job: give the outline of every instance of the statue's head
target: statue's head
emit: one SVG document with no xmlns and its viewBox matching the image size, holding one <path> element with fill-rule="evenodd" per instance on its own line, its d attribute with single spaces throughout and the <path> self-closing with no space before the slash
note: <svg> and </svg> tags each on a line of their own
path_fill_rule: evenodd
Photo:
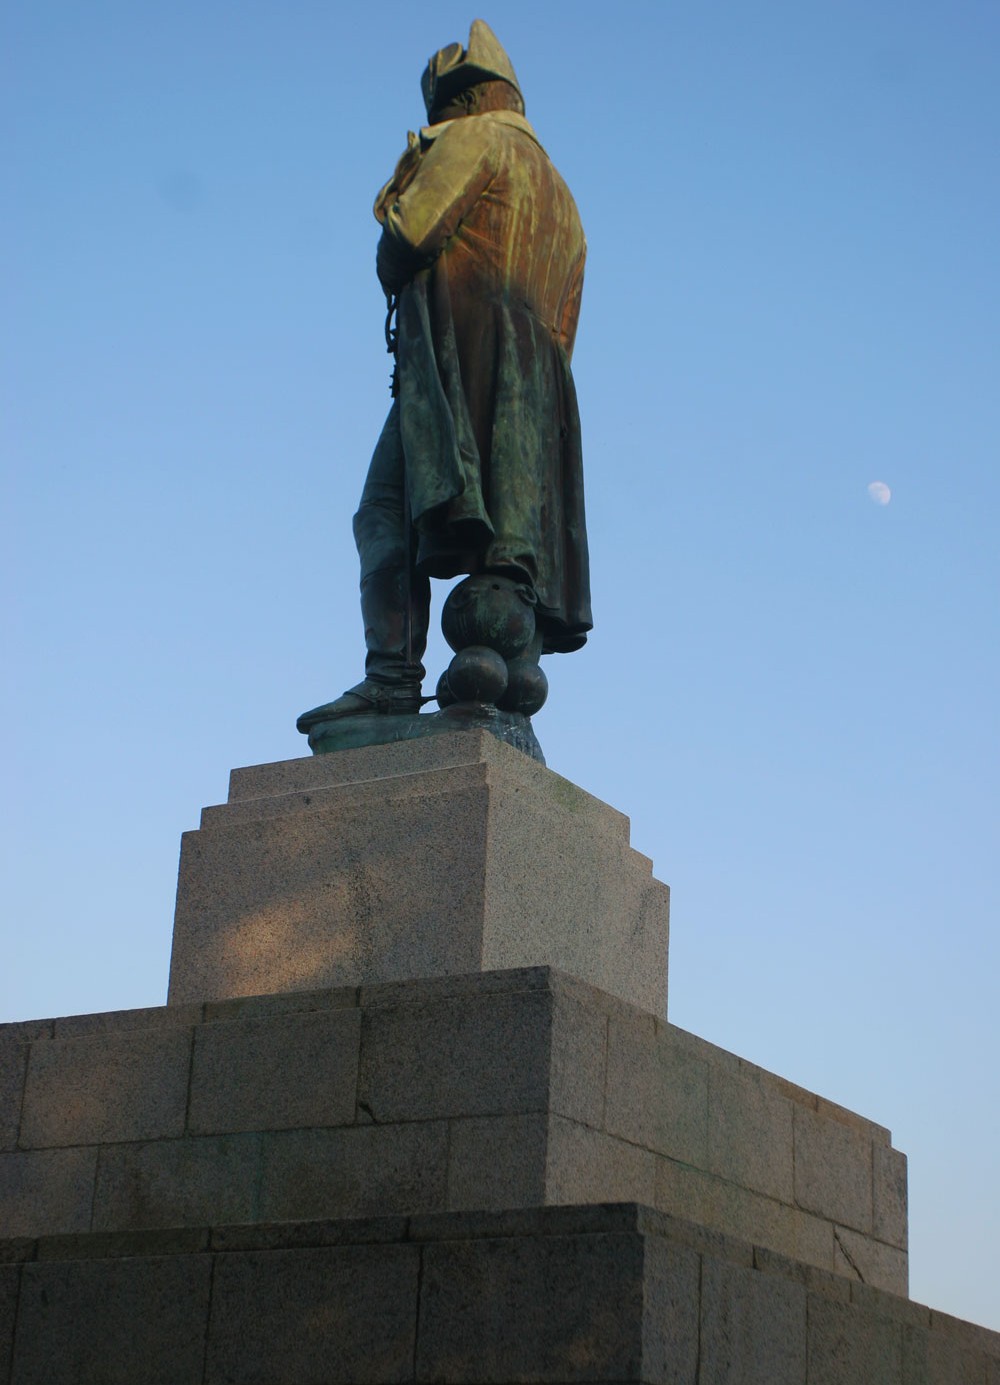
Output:
<svg viewBox="0 0 1000 1385">
<path fill-rule="evenodd" d="M 420 82 L 429 122 L 434 124 L 446 119 L 498 109 L 509 109 L 524 113 L 523 97 L 510 59 L 492 31 L 484 21 L 477 19 L 472 22 L 467 48 L 456 42 L 440 50 L 429 60 Z"/>
</svg>

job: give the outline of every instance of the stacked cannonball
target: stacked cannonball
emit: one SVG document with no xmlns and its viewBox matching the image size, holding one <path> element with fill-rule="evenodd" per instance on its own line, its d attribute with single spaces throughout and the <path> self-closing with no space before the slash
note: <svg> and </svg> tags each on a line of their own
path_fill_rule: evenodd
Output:
<svg viewBox="0 0 1000 1385">
<path fill-rule="evenodd" d="M 455 656 L 437 684 L 437 699 L 441 709 L 458 702 L 492 704 L 502 710 L 530 716 L 543 706 L 548 690 L 547 679 L 531 652 L 536 630 L 533 592 L 525 585 L 500 575 L 483 574 L 469 577 L 455 587 L 449 595 L 442 610 L 442 631 Z"/>
</svg>

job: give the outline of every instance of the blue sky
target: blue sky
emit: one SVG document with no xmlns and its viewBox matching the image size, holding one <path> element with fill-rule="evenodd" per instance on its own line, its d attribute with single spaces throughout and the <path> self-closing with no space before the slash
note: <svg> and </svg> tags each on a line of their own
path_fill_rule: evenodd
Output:
<svg viewBox="0 0 1000 1385">
<path fill-rule="evenodd" d="M 1000 225 L 1000 11 L 992 0 L 653 5 L 626 0 L 614 6 L 505 3 L 483 12 L 512 54 L 537 131 L 576 194 L 591 248 L 575 367 L 584 426 L 596 631 L 582 654 L 548 660 L 551 698 L 535 724 L 552 768 L 631 815 L 634 841 L 673 889 L 670 1018 L 683 1026 L 890 1126 L 910 1161 L 912 1295 L 999 1328 L 994 1245 L 1000 1239 L 997 800 Z M 20 0 L 6 10 L 3 404 L 7 675 L 3 687 L 5 897 L 0 1019 L 163 1003 L 180 832 L 225 795 L 229 768 L 302 755 L 294 717 L 361 676 L 351 518 L 388 399 L 371 200 L 420 117 L 419 74 L 429 52 L 466 34 L 474 12 L 456 4 L 352 6 L 273 0 L 76 4 Z M 438 639 L 428 661 L 434 679 L 447 660 Z M 874 480 L 891 488 L 887 506 L 869 498 Z"/>
</svg>

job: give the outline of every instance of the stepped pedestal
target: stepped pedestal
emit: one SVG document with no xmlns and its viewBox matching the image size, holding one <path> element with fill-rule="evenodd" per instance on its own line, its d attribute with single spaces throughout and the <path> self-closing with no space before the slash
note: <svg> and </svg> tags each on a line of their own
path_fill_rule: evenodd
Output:
<svg viewBox="0 0 1000 1385">
<path fill-rule="evenodd" d="M 19 1121 L 6 1162 L 8 1191 L 0 1206 L 6 1234 L 25 1235 L 203 1225 L 214 1220 L 244 1222 L 637 1201 L 896 1293 L 906 1292 L 905 1158 L 890 1145 L 889 1132 L 618 999 L 545 967 L 450 978 L 222 1001 L 54 1021 L 28 1045 L 16 1099 Z"/>
<path fill-rule="evenodd" d="M 207 810 L 182 849 L 168 1006 L 0 1027 L 0 1252 L 0 1385 L 55 1379 L 200 1382 L 612 1380 L 787 1385 L 943 1385 L 1000 1380 L 1000 1338 L 908 1303 L 905 1162 L 885 1129 L 674 1027 L 666 1019 L 667 892 L 628 844 L 628 820 L 486 733 L 468 732 L 234 772 L 228 804 Z"/>
<path fill-rule="evenodd" d="M 666 1014 L 668 889 L 652 878 L 650 861 L 630 848 L 627 818 L 486 732 L 475 730 L 233 772 L 228 804 L 204 810 L 200 831 L 183 835 L 168 999 L 171 1003 L 291 990 L 435 977 L 548 964 L 662 1016 Z"/>
<path fill-rule="evenodd" d="M 730 1382 L 793 1385 L 993 1385 L 1000 1370 L 1000 1337 L 917 1304 L 635 1205 L 604 1206 L 241 1226 L 57 1238 L 12 1248 L 12 1263 L 0 1265 L 0 1324 L 4 1281 L 21 1280 L 12 1379 L 25 1385 L 94 1381 L 150 1385 L 330 1385 L 367 1382 L 623 1382 L 627 1385 L 722 1385 Z"/>
</svg>

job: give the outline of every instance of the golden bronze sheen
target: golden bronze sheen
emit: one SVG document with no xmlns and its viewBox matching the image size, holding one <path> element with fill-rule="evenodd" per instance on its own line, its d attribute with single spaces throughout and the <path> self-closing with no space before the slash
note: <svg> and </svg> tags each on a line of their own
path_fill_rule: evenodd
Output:
<svg viewBox="0 0 1000 1385">
<path fill-rule="evenodd" d="M 375 216 L 382 227 L 376 268 L 396 323 L 390 339 L 397 358 L 393 403 L 374 453 L 353 528 L 359 552 L 367 655 L 365 680 L 340 698 L 298 719 L 316 750 L 325 724 L 383 713 L 411 718 L 419 710 L 429 608 L 429 578 L 493 573 L 513 584 L 534 615 L 532 642 L 513 656 L 537 665 L 539 654 L 580 649 L 591 626 L 579 415 L 570 365 L 580 308 L 587 243 L 573 198 L 523 113 L 523 100 L 511 62 L 485 22 L 475 20 L 466 49 L 453 43 L 430 59 L 421 83 L 430 123 L 409 140 L 392 176 L 376 197 Z M 491 646 L 490 620 L 471 644 Z M 532 679 L 532 710 L 537 706 L 542 677 Z M 516 695 L 508 692 L 506 706 L 517 717 Z M 456 703 L 444 680 L 442 705 Z"/>
</svg>

